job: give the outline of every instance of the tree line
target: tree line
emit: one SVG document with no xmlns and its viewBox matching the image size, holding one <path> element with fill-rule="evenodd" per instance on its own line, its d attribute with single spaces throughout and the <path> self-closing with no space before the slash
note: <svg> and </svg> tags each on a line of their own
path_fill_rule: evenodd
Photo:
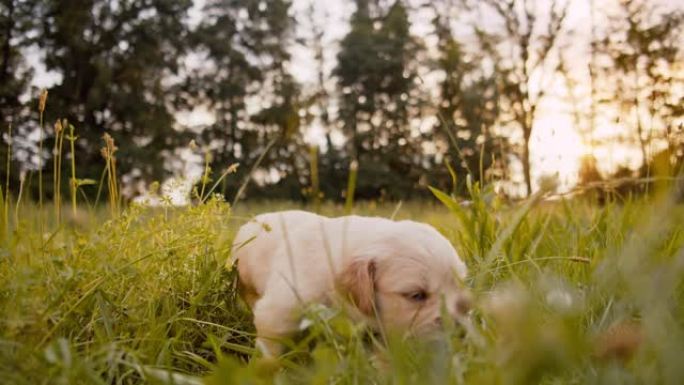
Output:
<svg viewBox="0 0 684 385">
<path fill-rule="evenodd" d="M 372 199 L 407 199 L 427 194 L 427 184 L 465 195 L 466 174 L 475 182 L 510 182 L 512 163 L 521 165 L 523 193 L 530 194 L 534 185 L 529 142 L 538 128 L 537 115 L 554 84 L 563 79 L 577 129 L 591 146 L 602 146 L 601 140 L 623 141 L 640 149 L 644 166 L 637 170 L 620 169 L 607 176 L 589 156 L 581 168 L 580 183 L 589 184 L 625 175 L 646 176 L 657 161 L 672 175 L 682 166 L 684 155 L 684 90 L 682 11 L 660 12 L 656 4 L 645 0 L 607 1 L 600 10 L 589 0 L 592 18 L 571 26 L 566 18 L 577 1 L 487 0 L 439 0 L 426 2 L 355 0 L 346 35 L 339 41 L 334 66 L 326 64 L 326 20 L 316 16 L 314 1 L 305 15 L 295 15 L 289 0 L 207 0 L 195 19 L 192 0 L 107 1 L 103 0 L 2 0 L 0 14 L 0 123 L 6 143 L 12 134 L 13 169 L 6 168 L 7 146 L 0 148 L 2 177 L 16 178 L 41 168 L 47 173 L 54 171 L 49 150 L 54 147 L 53 122 L 64 118 L 75 127 L 79 178 L 99 179 L 104 165 L 100 150 L 105 132 L 116 142 L 118 169 L 128 187 L 163 179 L 176 172 L 179 155 L 191 141 L 197 144 L 214 176 L 236 162 L 241 164 L 237 175 L 226 178 L 218 189 L 228 195 L 233 195 L 258 159 L 261 178 L 249 188 L 250 196 L 303 199 L 319 193 L 330 199 L 343 199 L 351 163 L 358 163 L 357 197 Z M 301 46 L 313 52 L 317 82 L 301 85 L 293 73 L 292 46 Z M 36 61 L 59 80 L 49 88 L 42 133 L 36 99 L 40 91 L 33 86 Z M 568 47 L 581 32 L 591 31 L 585 62 L 587 82 L 577 78 L 577 59 L 567 57 Z M 431 14 L 429 35 L 417 36 L 412 31 L 411 14 L 418 12 Z M 201 106 L 210 118 L 198 127 L 185 124 L 179 116 Z M 626 127 L 619 138 L 600 139 L 595 134 L 599 126 L 611 123 Z M 320 126 L 324 143 L 313 149 L 304 139 L 307 127 Z M 38 136 L 45 141 L 42 150 L 36 145 Z"/>
</svg>

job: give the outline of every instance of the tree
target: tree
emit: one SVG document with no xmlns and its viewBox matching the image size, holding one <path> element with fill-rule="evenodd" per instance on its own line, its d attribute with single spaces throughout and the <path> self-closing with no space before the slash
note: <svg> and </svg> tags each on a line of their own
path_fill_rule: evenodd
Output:
<svg viewBox="0 0 684 385">
<path fill-rule="evenodd" d="M 608 59 L 605 65 L 599 69 L 606 80 L 606 89 L 610 91 L 601 104 L 615 111 L 616 119 L 632 129 L 642 156 L 643 167 L 642 174 L 649 175 L 651 159 L 654 155 L 653 145 L 657 153 L 664 148 L 667 152 L 670 166 L 674 167 L 678 162 L 684 137 L 681 127 L 681 120 L 684 115 L 684 95 L 681 91 L 684 81 L 681 69 L 684 39 L 684 12 L 658 12 L 656 7 L 651 2 L 635 0 L 626 0 L 618 3 L 617 12 L 610 16 L 607 33 L 596 44 L 603 57 Z"/>
<path fill-rule="evenodd" d="M 311 185 L 308 191 L 308 195 L 314 202 L 318 202 L 320 195 L 332 199 L 340 198 L 348 180 L 339 177 L 340 172 L 348 166 L 350 161 L 341 147 L 333 142 L 332 135 L 334 130 L 333 119 L 334 115 L 331 111 L 331 104 L 334 91 L 329 89 L 330 72 L 326 60 L 326 28 L 330 20 L 330 15 L 321 11 L 316 2 L 312 1 L 307 9 L 306 18 L 306 34 L 298 39 L 303 46 L 311 48 L 315 60 L 316 82 L 308 87 L 308 94 L 304 96 L 305 113 L 303 117 L 304 123 L 313 128 L 323 130 L 325 143 L 322 147 L 309 150 L 311 157 L 315 156 L 318 158 L 308 160 L 316 163 L 318 174 L 319 184 L 313 187 L 314 179 L 310 174 Z M 320 194 L 318 197 L 312 194 Z"/>
<path fill-rule="evenodd" d="M 33 74 L 33 70 L 26 65 L 22 50 L 32 44 L 34 40 L 28 32 L 35 28 L 33 13 L 34 6 L 33 2 L 10 0 L 3 0 L 0 4 L 0 137 L 4 137 L 11 124 L 16 135 L 18 127 L 22 127 L 31 115 L 31 107 L 36 107 L 35 103 L 27 105 L 20 100 L 20 96 L 28 91 L 29 84 Z M 5 180 L 7 171 L 5 165 L 7 154 L 7 147 L 5 141 L 0 141 L 0 161 L 2 165 L 0 173 L 0 179 Z M 18 173 L 14 172 L 11 185 L 16 186 Z"/>
<path fill-rule="evenodd" d="M 255 93 L 263 79 L 260 69 L 251 57 L 262 55 L 253 44 L 255 31 L 254 18 L 263 19 L 257 2 L 238 2 L 230 0 L 215 0 L 205 3 L 203 20 L 192 34 L 193 50 L 199 60 L 209 64 L 198 66 L 188 78 L 184 91 L 188 91 L 188 99 L 194 100 L 197 105 L 207 104 L 214 118 L 213 123 L 200 128 L 200 142 L 207 150 L 212 151 L 212 166 L 219 171 L 233 162 L 252 156 L 251 152 L 257 140 L 255 131 L 247 130 L 246 123 L 250 120 L 247 108 L 247 98 Z M 225 184 L 222 192 L 227 193 Z"/>
<path fill-rule="evenodd" d="M 412 135 L 409 120 L 418 100 L 415 84 L 416 70 L 415 59 L 419 46 L 409 31 L 410 26 L 406 9 L 401 1 L 396 1 L 386 10 L 365 0 L 356 0 L 357 8 L 351 19 L 351 31 L 343 38 L 338 56 L 338 64 L 334 72 L 341 92 L 340 113 L 342 128 L 348 139 L 347 151 L 360 165 L 357 195 L 361 197 L 379 197 L 391 188 L 396 197 L 410 196 L 413 188 L 424 173 L 423 157 L 419 136 Z"/>
<path fill-rule="evenodd" d="M 299 141 L 299 87 L 288 71 L 289 53 L 287 49 L 292 39 L 294 20 L 289 14 L 290 2 L 283 0 L 260 1 L 214 0 L 206 3 L 204 11 L 206 16 L 193 35 L 194 49 L 208 64 L 199 67 L 189 79 L 185 89 L 198 104 L 207 104 L 215 118 L 213 123 L 201 129 L 201 141 L 212 150 L 214 157 L 212 164 L 219 172 L 233 162 L 243 163 L 248 167 L 242 167 L 239 175 L 224 186 L 223 192 L 227 193 L 228 188 L 236 189 L 238 183 L 272 140 L 277 141 L 261 164 L 262 170 L 277 168 L 281 184 L 293 176 L 297 182 L 296 149 L 289 147 Z M 251 101 L 252 109 L 247 109 Z M 289 161 L 283 163 L 283 157 Z"/>
<path fill-rule="evenodd" d="M 479 54 L 469 54 L 454 36 L 451 25 L 453 9 L 450 1 L 442 3 L 436 2 L 432 3 L 434 14 L 433 24 L 438 41 L 439 57 L 434 68 L 444 74 L 440 86 L 440 95 L 437 101 L 439 122 L 435 130 L 438 141 L 448 148 L 447 154 L 455 163 L 455 172 L 458 177 L 456 192 L 465 195 L 465 175 L 469 174 L 475 182 L 483 183 L 496 177 L 502 180 L 504 176 L 507 140 L 492 129 L 500 118 L 498 82 L 496 78 L 498 74 L 486 71 L 483 66 L 472 63 L 482 63 L 485 59 Z M 442 165 L 440 175 L 435 184 L 446 189 L 445 183 L 451 183 L 451 178 Z"/>
<path fill-rule="evenodd" d="M 26 91 L 33 72 L 25 64 L 21 49 L 26 47 L 32 43 L 27 32 L 33 28 L 33 20 L 31 13 L 33 7 L 30 3 L 13 0 L 3 0 L 0 6 L 0 124 L 4 131 L 13 118 L 21 115 L 22 104 L 19 99 L 20 95 Z"/>
<path fill-rule="evenodd" d="M 131 177 L 159 177 L 164 173 L 163 158 L 165 151 L 176 145 L 173 127 L 175 122 L 173 106 L 179 103 L 167 82 L 173 76 L 178 74 L 180 69 L 179 60 L 185 49 L 187 38 L 187 26 L 184 21 L 192 0 L 160 0 L 113 2 L 95 1 L 52 0 L 42 3 L 42 30 L 38 41 L 45 54 L 46 69 L 59 73 L 63 80 L 50 90 L 50 109 L 49 120 L 66 117 L 76 128 L 78 150 L 79 176 L 98 178 L 102 169 L 100 155 L 103 134 L 107 132 L 114 138 L 119 148 L 118 157 L 121 172 Z"/>
<path fill-rule="evenodd" d="M 481 1 L 463 0 L 467 10 L 480 12 L 480 15 L 497 18 L 502 26 L 501 30 L 489 31 L 478 25 L 473 26 L 480 41 L 480 48 L 487 53 L 500 76 L 501 84 L 501 105 L 506 114 L 503 119 L 520 130 L 522 143 L 519 155 L 522 165 L 526 191 L 528 195 L 532 192 L 531 177 L 530 142 L 533 132 L 538 106 L 546 95 L 550 82 L 557 71 L 558 60 L 552 60 L 552 56 L 564 29 L 564 22 L 569 5 L 568 1 L 555 0 L 542 3 L 549 6 L 542 7 L 539 1 L 531 0 L 485 0 Z"/>
</svg>

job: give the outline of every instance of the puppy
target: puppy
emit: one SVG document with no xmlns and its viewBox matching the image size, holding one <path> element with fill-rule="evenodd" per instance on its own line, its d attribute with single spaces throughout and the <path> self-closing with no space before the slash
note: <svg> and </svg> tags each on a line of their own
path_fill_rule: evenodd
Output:
<svg viewBox="0 0 684 385">
<path fill-rule="evenodd" d="M 469 307 L 469 295 L 462 282 L 466 275 L 466 267 L 448 241 L 431 226 L 411 221 L 394 221 L 382 218 L 353 216 L 329 218 L 302 211 L 285 211 L 260 215 L 240 228 L 234 243 L 234 257 L 237 261 L 241 295 L 252 309 L 257 333 L 257 347 L 267 356 L 278 356 L 282 351 L 282 346 L 278 341 L 295 333 L 298 329 L 302 306 L 315 303 L 352 308 L 352 317 L 366 319 L 373 327 L 391 331 L 408 332 L 423 336 L 443 326 L 442 313 L 457 318 L 465 314 Z"/>
</svg>

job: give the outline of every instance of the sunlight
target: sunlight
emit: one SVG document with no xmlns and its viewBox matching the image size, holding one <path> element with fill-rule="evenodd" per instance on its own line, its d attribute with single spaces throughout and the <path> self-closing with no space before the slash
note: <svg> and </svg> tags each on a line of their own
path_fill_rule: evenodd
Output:
<svg viewBox="0 0 684 385">
<path fill-rule="evenodd" d="M 545 114 L 537 120 L 535 130 L 532 138 L 531 149 L 533 168 L 533 183 L 537 189 L 539 177 L 557 175 L 559 182 L 559 191 L 564 192 L 572 188 L 577 182 L 577 177 L 581 158 L 589 152 L 581 137 L 573 126 L 571 119 L 568 114 Z"/>
</svg>

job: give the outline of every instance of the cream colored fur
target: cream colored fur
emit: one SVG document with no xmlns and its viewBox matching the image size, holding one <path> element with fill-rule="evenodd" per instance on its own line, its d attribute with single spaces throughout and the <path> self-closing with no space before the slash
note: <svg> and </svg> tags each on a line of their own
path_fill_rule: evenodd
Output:
<svg viewBox="0 0 684 385">
<path fill-rule="evenodd" d="M 329 218 L 302 211 L 284 211 L 260 215 L 240 228 L 234 243 L 242 294 L 253 310 L 257 336 L 257 346 L 267 355 L 279 355 L 283 348 L 278 339 L 290 336 L 297 331 L 303 306 L 314 303 L 333 305 L 351 304 L 355 310 L 351 316 L 363 317 L 377 327 L 422 334 L 438 329 L 442 325 L 441 314 L 445 308 L 450 317 L 459 318 L 468 308 L 468 293 L 461 282 L 466 277 L 466 268 L 449 242 L 431 226 L 411 221 L 393 221 L 385 218 L 352 216 Z"/>
</svg>

